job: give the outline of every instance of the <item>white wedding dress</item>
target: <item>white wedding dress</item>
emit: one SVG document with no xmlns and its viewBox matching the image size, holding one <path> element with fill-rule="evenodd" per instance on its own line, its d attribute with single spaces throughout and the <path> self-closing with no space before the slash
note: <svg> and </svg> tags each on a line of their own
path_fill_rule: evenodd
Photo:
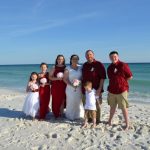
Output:
<svg viewBox="0 0 150 150">
<path fill-rule="evenodd" d="M 84 109 L 82 101 L 82 98 L 81 85 L 75 89 L 75 88 L 70 85 L 67 85 L 66 90 L 66 110 L 65 115 L 66 113 L 66 118 L 70 119 L 68 120 L 73 120 L 77 119 L 85 117 L 84 116 Z M 78 69 L 76 70 L 75 70 L 69 66 L 66 68 L 69 72 L 69 81 L 72 83 L 73 80 L 76 79 L 81 80 L 82 76 L 82 70 L 81 66 L 78 65 Z"/>
</svg>

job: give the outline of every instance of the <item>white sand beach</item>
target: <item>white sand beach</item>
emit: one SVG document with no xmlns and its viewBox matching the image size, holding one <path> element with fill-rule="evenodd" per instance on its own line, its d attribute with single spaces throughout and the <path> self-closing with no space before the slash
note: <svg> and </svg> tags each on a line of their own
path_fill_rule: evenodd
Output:
<svg viewBox="0 0 150 150">
<path fill-rule="evenodd" d="M 26 118 L 22 111 L 22 106 L 24 101 L 25 95 L 24 93 L 15 92 L 3 90 L 0 90 L 0 149 L 3 150 L 21 150 L 44 150 L 51 149 L 49 150 L 62 149 L 69 150 L 73 149 L 100 150 L 137 150 L 142 149 L 146 150 L 150 149 L 150 104 L 136 103 L 130 103 L 129 112 L 131 129 L 127 131 L 123 131 L 123 126 L 122 113 L 118 109 L 113 120 L 113 126 L 107 126 L 105 122 L 108 120 L 109 112 L 109 108 L 105 100 L 103 100 L 102 109 L 102 122 L 94 129 L 90 129 L 90 124 L 88 128 L 84 129 L 81 128 L 82 120 L 70 121 L 64 118 L 59 119 L 55 120 L 51 112 L 47 117 L 47 121 L 41 121 L 41 122 L 37 120 L 33 121 L 29 118 Z"/>
</svg>

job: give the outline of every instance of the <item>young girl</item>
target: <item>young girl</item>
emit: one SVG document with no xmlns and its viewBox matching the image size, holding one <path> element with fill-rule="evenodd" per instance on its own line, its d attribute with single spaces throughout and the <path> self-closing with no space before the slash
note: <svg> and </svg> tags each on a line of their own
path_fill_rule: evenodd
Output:
<svg viewBox="0 0 150 150">
<path fill-rule="evenodd" d="M 46 116 L 46 115 L 49 111 L 50 94 L 50 88 L 49 77 L 49 73 L 47 72 L 48 66 L 46 63 L 41 63 L 40 67 L 41 69 L 41 73 L 38 74 L 39 78 L 39 82 L 40 86 L 39 90 L 40 102 L 39 118 L 40 120 L 44 120 Z"/>
<path fill-rule="evenodd" d="M 32 117 L 34 118 L 32 119 L 34 119 L 38 112 L 39 108 L 39 100 L 38 83 L 37 78 L 38 80 L 38 74 L 36 72 L 32 72 L 30 76 L 30 78 L 27 86 L 26 91 L 28 94 L 26 98 L 25 97 L 25 101 L 23 107 L 23 111 L 28 117 L 28 115 Z"/>
<path fill-rule="evenodd" d="M 85 116 L 84 114 L 85 119 L 84 123 L 83 128 L 86 128 L 88 124 L 88 116 L 91 116 L 93 121 L 93 126 L 91 127 L 95 128 L 96 126 L 96 97 L 95 93 L 96 95 L 96 90 L 94 89 L 92 89 L 92 82 L 87 81 L 84 86 L 85 90 L 85 98 L 86 96 L 85 105 Z"/>
</svg>

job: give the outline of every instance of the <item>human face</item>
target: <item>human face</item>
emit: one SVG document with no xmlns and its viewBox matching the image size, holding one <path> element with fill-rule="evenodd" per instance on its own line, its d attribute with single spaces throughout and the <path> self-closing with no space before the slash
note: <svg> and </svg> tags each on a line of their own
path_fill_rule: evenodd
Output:
<svg viewBox="0 0 150 150">
<path fill-rule="evenodd" d="M 86 53 L 86 58 L 88 62 L 93 62 L 94 58 L 94 55 L 92 51 L 90 51 Z"/>
<path fill-rule="evenodd" d="M 62 65 L 64 61 L 64 59 L 61 55 L 60 57 L 58 57 L 57 61 L 58 65 Z"/>
<path fill-rule="evenodd" d="M 35 74 L 34 73 L 31 77 L 32 81 L 36 81 L 37 79 L 37 75 Z"/>
<path fill-rule="evenodd" d="M 87 85 L 86 87 L 85 85 L 85 90 L 89 92 L 89 90 L 90 92 L 92 88 L 90 87 L 92 86 Z"/>
<path fill-rule="evenodd" d="M 119 59 L 119 56 L 117 54 L 113 54 L 111 55 L 110 56 L 110 60 L 111 60 L 113 64 L 117 63 Z"/>
<path fill-rule="evenodd" d="M 46 65 L 42 65 L 41 68 L 42 72 L 44 72 L 44 74 L 47 70 L 47 66 Z"/>
<path fill-rule="evenodd" d="M 77 59 L 79 58 L 75 56 L 71 59 L 72 65 L 74 65 L 78 64 L 79 59 Z"/>
</svg>

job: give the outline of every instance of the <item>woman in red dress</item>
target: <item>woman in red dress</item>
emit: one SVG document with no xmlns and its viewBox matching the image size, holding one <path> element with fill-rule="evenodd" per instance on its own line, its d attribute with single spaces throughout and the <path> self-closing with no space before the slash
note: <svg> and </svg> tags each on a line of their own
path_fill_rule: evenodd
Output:
<svg viewBox="0 0 150 150">
<path fill-rule="evenodd" d="M 49 77 L 52 82 L 51 90 L 52 100 L 52 111 L 55 117 L 56 118 L 61 117 L 63 114 L 64 106 L 66 97 L 65 93 L 66 85 L 63 80 L 63 76 L 66 65 L 65 64 L 65 59 L 63 55 L 58 55 L 56 59 L 55 66 L 53 66 L 53 67 L 50 71 L 50 75 Z"/>
<path fill-rule="evenodd" d="M 41 63 L 40 67 L 41 69 L 41 73 L 39 73 L 39 78 L 40 86 L 39 90 L 40 102 L 39 117 L 40 120 L 44 120 L 46 116 L 46 115 L 49 111 L 50 94 L 50 88 L 49 77 L 49 73 L 47 72 L 48 66 L 46 63 Z"/>
</svg>

